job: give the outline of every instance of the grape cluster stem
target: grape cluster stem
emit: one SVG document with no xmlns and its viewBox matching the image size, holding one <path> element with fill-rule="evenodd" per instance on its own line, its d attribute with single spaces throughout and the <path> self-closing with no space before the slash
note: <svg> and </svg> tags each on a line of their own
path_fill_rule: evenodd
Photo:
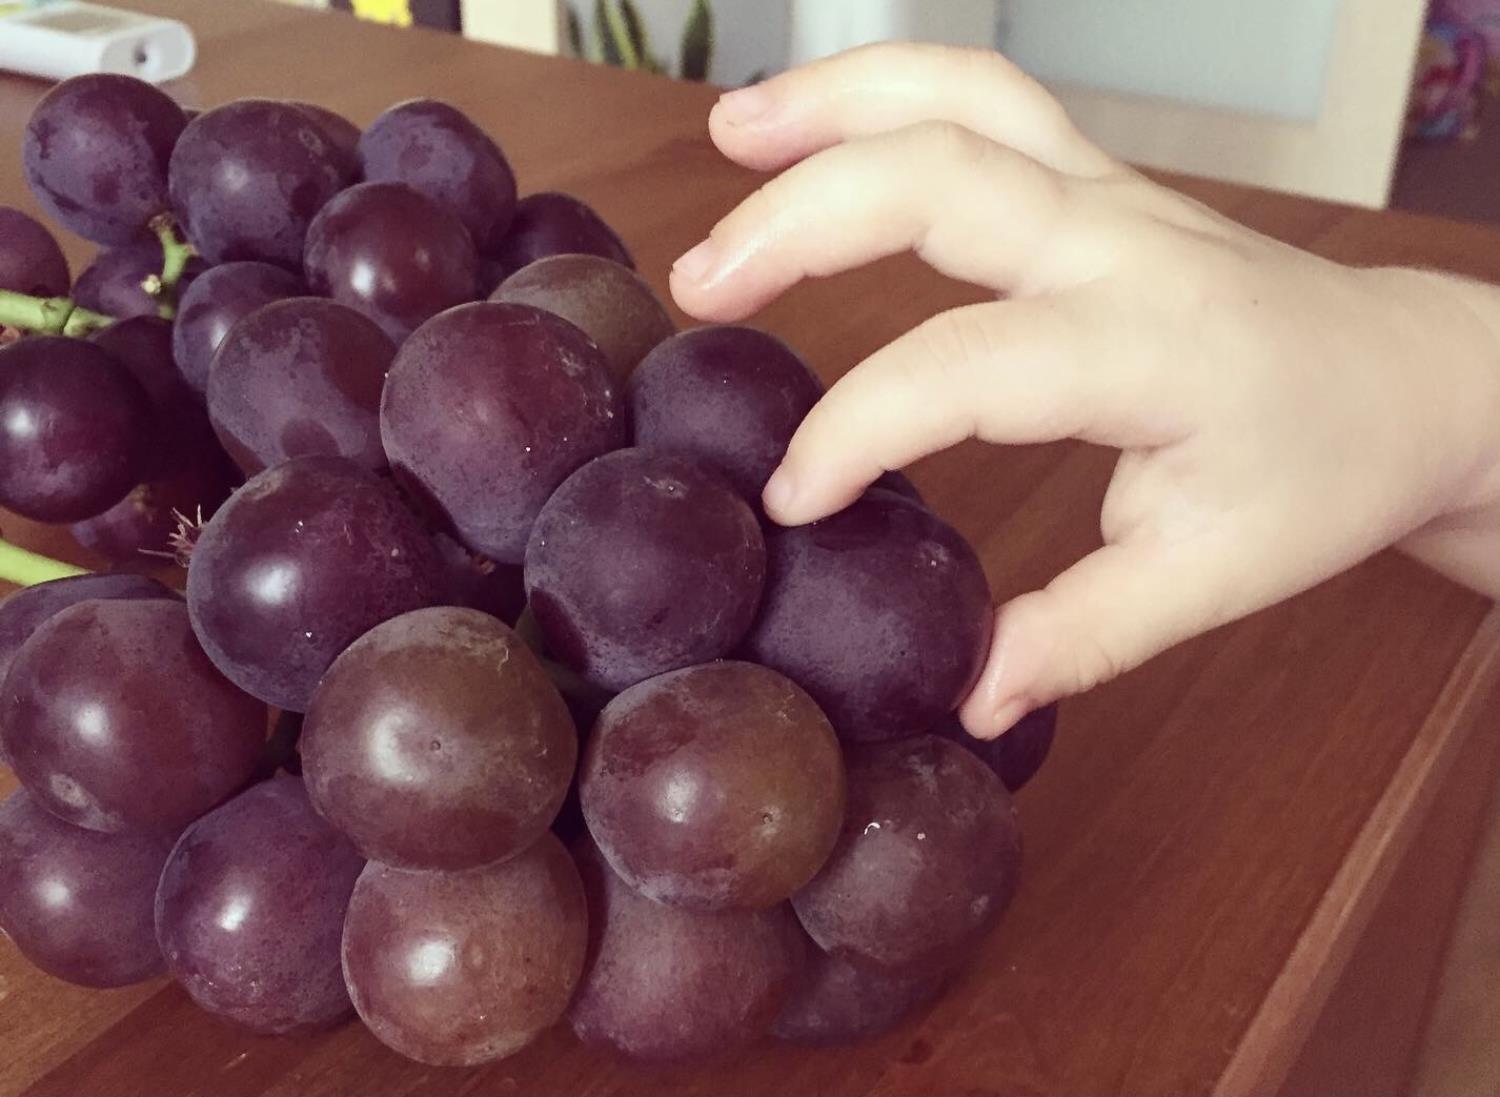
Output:
<svg viewBox="0 0 1500 1097">
<path fill-rule="evenodd" d="M 0 327 L 16 328 L 37 334 L 83 337 L 114 322 L 114 318 L 80 307 L 69 297 L 42 298 L 7 290 L 0 290 Z"/>
<path fill-rule="evenodd" d="M 29 551 L 5 540 L 0 540 L 0 580 L 24 587 L 88 573 L 86 569 Z"/>
</svg>

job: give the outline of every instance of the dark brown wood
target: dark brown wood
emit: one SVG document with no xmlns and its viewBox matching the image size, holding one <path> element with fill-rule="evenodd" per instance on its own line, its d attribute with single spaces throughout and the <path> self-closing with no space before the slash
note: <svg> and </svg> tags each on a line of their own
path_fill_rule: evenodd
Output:
<svg viewBox="0 0 1500 1097">
<path fill-rule="evenodd" d="M 1013 909 L 951 993 L 922 1017 L 860 1048 L 815 1052 L 769 1044 L 730 1064 L 675 1069 L 631 1067 L 583 1049 L 560 1030 L 508 1061 L 474 1072 L 435 1070 L 400 1060 L 355 1025 L 303 1042 L 251 1039 L 197 1013 L 178 990 L 161 983 L 109 994 L 79 992 L 38 975 L 0 946 L 0 1092 L 33 1094 L 610 1093 L 1266 1093 L 1279 1087 L 1467 736 L 1495 711 L 1484 687 L 1500 649 L 1489 603 L 1389 553 L 1282 606 L 1177 648 L 1140 671 L 1065 706 L 1055 758 L 1021 797 L 1027 876 Z M 468 111 L 506 146 L 526 190 L 563 187 L 595 204 L 632 245 L 647 279 L 664 292 L 668 263 L 756 185 L 756 177 L 723 162 L 704 137 L 712 89 L 476 46 L 439 33 L 385 29 L 262 3 L 135 0 L 135 6 L 186 17 L 201 33 L 202 62 L 178 93 L 195 106 L 251 93 L 315 100 L 365 123 L 387 104 L 412 95 L 442 95 Z M 936 507 L 976 543 L 998 598 L 1038 585 L 1097 544 L 1098 504 L 1112 464 L 1110 453 L 1070 444 L 1002 450 L 966 445 L 921 463 L 913 473 Z M 1360 212 L 1208 182 L 1170 180 L 1196 197 L 1282 239 L 1346 261 L 1424 263 L 1500 280 L 1500 233 L 1396 215 Z M 935 311 L 976 298 L 905 257 L 799 288 L 755 319 L 802 350 L 827 379 Z M 0 78 L 0 201 L 34 208 L 19 180 L 17 137 L 41 85 Z M 0 521 L 7 534 L 63 552 L 77 551 L 33 526 Z"/>
</svg>

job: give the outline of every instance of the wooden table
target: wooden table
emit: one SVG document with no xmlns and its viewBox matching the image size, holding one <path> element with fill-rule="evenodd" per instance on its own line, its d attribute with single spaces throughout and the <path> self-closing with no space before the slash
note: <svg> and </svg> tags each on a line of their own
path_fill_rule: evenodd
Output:
<svg viewBox="0 0 1500 1097">
<path fill-rule="evenodd" d="M 815 1052 L 769 1044 L 728 1066 L 646 1070 L 605 1060 L 558 1030 L 512 1060 L 473 1073 L 428 1069 L 388 1053 L 356 1024 L 304 1042 L 250 1038 L 200 1014 L 166 982 L 106 993 L 79 991 L 37 974 L 0 943 L 0 1092 L 50 1094 L 569 1093 L 1136 1093 L 1399 1092 L 1496 759 L 1493 694 L 1500 630 L 1487 602 L 1389 554 L 1281 607 L 1172 651 L 1143 670 L 1067 705 L 1055 757 L 1020 798 L 1028 869 L 1018 901 L 956 989 L 924 1017 L 859 1048 Z M 201 65 L 175 92 L 194 107 L 249 94 L 317 100 L 364 124 L 389 103 L 415 95 L 440 95 L 468 111 L 505 145 L 526 191 L 562 187 L 595 204 L 620 230 L 661 292 L 668 263 L 755 185 L 754 177 L 723 162 L 704 137 L 713 90 L 482 47 L 433 33 L 387 30 L 269 4 L 135 0 L 193 23 L 202 41 Z M 968 445 L 922 463 L 913 473 L 936 507 L 977 545 L 999 598 L 1037 585 L 1096 544 L 1098 505 L 1112 455 L 1072 444 L 1003 450 Z M 1264 231 L 1344 261 L 1424 263 L 1500 280 L 1500 233 L 1176 179 L 1175 184 Z M 904 258 L 798 289 L 755 321 L 789 339 L 830 379 L 920 319 L 973 296 Z M 0 77 L 0 201 L 34 209 L 19 177 L 18 135 L 41 86 Z M 8 535 L 83 560 L 55 534 L 5 520 Z"/>
</svg>

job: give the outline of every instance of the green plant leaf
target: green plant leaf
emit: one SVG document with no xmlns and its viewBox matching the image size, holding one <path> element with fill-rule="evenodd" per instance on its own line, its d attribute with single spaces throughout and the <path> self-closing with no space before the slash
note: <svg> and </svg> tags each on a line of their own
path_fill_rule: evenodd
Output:
<svg viewBox="0 0 1500 1097">
<path fill-rule="evenodd" d="M 713 16 L 708 0 L 695 0 L 683 33 L 680 49 L 679 76 L 684 80 L 703 81 L 707 79 L 714 47 L 713 34 Z"/>
<path fill-rule="evenodd" d="M 566 33 L 566 39 L 571 55 L 576 58 L 581 58 L 585 57 L 581 19 L 575 6 L 572 3 L 565 5 Z"/>
<path fill-rule="evenodd" d="M 600 33 L 606 59 L 612 64 L 629 69 L 639 69 L 641 65 L 640 57 L 631 38 L 628 25 L 618 5 L 604 0 L 597 0 L 597 10 L 600 21 Z"/>
<path fill-rule="evenodd" d="M 617 0 L 621 21 L 638 61 L 638 67 L 646 67 L 650 59 L 650 52 L 646 29 L 633 0 Z"/>
</svg>

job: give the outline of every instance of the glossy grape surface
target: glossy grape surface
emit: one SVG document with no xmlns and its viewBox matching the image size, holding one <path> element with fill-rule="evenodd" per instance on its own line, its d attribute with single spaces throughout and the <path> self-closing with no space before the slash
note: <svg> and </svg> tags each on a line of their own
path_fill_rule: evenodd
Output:
<svg viewBox="0 0 1500 1097">
<path fill-rule="evenodd" d="M 431 538 L 392 487 L 353 463 L 339 458 L 311 457 L 292 460 L 251 478 L 203 529 L 191 556 L 186 593 L 196 632 L 213 662 L 244 690 L 279 708 L 304 711 L 321 676 L 347 646 L 383 620 L 439 601 L 444 580 Z"/>
<path fill-rule="evenodd" d="M 71 283 L 71 277 L 66 259 L 52 234 L 41 224 L 23 212 L 9 207 L 0 206 L 0 289 L 42 297 L 67 296 Z"/>
<path fill-rule="evenodd" d="M 821 383 L 800 358 L 777 338 L 749 327 L 714 326 L 687 330 L 661 343 L 645 358 L 630 379 L 627 390 L 636 444 L 644 448 L 695 455 L 718 465 L 746 497 L 758 502 L 761 489 L 780 461 L 797 427 L 823 393 Z"/>
<path fill-rule="evenodd" d="M 958 533 L 917 504 L 888 492 L 872 492 L 831 517 L 804 527 L 771 529 L 767 534 L 768 576 L 762 612 L 744 644 L 748 657 L 789 675 L 818 701 L 843 739 L 858 741 L 886 739 L 930 729 L 956 708 L 976 680 L 988 647 L 992 614 L 988 584 L 974 552 Z"/>
<path fill-rule="evenodd" d="M 157 882 L 173 841 L 172 834 L 104 834 L 68 825 L 40 807 L 25 790 L 16 790 L 0 804 L 0 930 L 28 961 L 58 978 L 84 986 L 106 988 L 137 983 L 160 973 L 164 966 L 154 933 L 153 904 Z"/>
<path fill-rule="evenodd" d="M 674 334 L 676 325 L 650 286 L 631 269 L 615 261 L 595 255 L 569 254 L 544 257 L 509 276 L 490 296 L 490 300 L 531 305 L 559 315 L 584 331 L 604 351 L 617 381 L 623 383 L 640 362 L 656 346 Z"/>
<path fill-rule="evenodd" d="M 525 574 L 528 599 L 548 651 L 593 683 L 617 692 L 651 676 L 728 655 L 750 627 L 760 601 L 765 575 L 765 545 L 755 513 L 716 472 L 692 458 L 628 448 L 598 457 L 569 477 L 550 498 L 536 520 L 527 550 Z"/>
<path fill-rule="evenodd" d="M 295 1034 L 325 1028 L 348 1016 L 352 1008 L 342 977 L 340 953 L 345 912 L 364 862 L 350 842 L 313 811 L 300 778 L 282 775 L 257 784 L 191 825 L 176 843 L 162 873 L 155 900 L 155 923 L 161 950 L 171 974 L 203 1010 L 261 1034 Z"/>
<path fill-rule="evenodd" d="M 582 805 L 589 830 L 616 872 L 639 893 L 657 901 L 701 909 L 766 908 L 786 900 L 822 867 L 838 836 L 844 817 L 844 774 L 838 741 L 826 718 L 804 692 L 778 673 L 752 664 L 727 661 L 667 673 L 626 690 L 606 706 L 592 734 L 580 774 Z"/>
<path fill-rule="evenodd" d="M 522 305 L 478 303 L 456 308 L 428 322 L 401 347 L 389 374 L 382 402 L 381 424 L 386 454 L 401 481 L 470 548 L 501 563 L 520 564 L 524 559 L 528 535 L 541 507 L 566 477 L 591 458 L 626 444 L 627 430 L 623 408 L 602 354 L 576 327 L 549 313 Z"/>
<path fill-rule="evenodd" d="M 588 963 L 568 1016 L 574 1031 L 585 1043 L 606 1047 L 636 1060 L 667 1062 L 711 1060 L 736 1054 L 763 1037 L 798 983 L 807 962 L 809 946 L 787 904 L 763 910 L 696 911 L 661 904 L 636 894 L 613 872 L 597 851 L 585 841 L 574 849 L 588 899 L 590 942 Z"/>
<path fill-rule="evenodd" d="M 511 1056 L 560 1019 L 579 980 L 587 942 L 586 907 L 577 869 L 556 837 L 546 833 L 522 854 L 502 864 L 458 874 L 408 872 L 371 862 L 356 885 L 345 927 L 343 947 L 344 974 L 357 1011 L 376 1037 L 408 1058 L 438 1066 L 471 1066 Z"/>
<path fill-rule="evenodd" d="M 233 325 L 241 318 L 271 302 L 304 294 L 305 288 L 300 277 L 271 264 L 249 261 L 224 263 L 206 272 L 181 294 L 173 334 L 173 353 L 180 373 L 187 383 L 200 394 L 206 391 L 210 365 L 215 351 Z"/>
<path fill-rule="evenodd" d="M 350 836 L 367 857 L 401 868 L 463 870 L 507 859 L 533 843 L 555 817 L 574 773 L 578 740 L 565 705 L 535 657 L 505 624 L 478 610 L 438 606 L 405 614 L 375 627 L 349 647 L 331 666 L 312 698 L 300 747 L 310 794 L 320 813 Z"/>
<path fill-rule="evenodd" d="M 149 400 L 137 381 L 102 349 L 82 340 L 51 336 L 32 336 L 0 349 L 0 506 L 42 522 L 72 522 L 96 515 L 119 501 L 147 470 L 147 439 L 154 420 Z"/>
<path fill-rule="evenodd" d="M 58 612 L 33 632 L 12 661 L 0 706 L 0 732 L 18 778 L 43 807 L 69 823 L 107 832 L 179 829 L 241 788 L 254 770 L 266 737 L 266 708 L 232 686 L 205 657 L 191 631 L 186 606 L 175 600 L 90 600 Z"/>
<path fill-rule="evenodd" d="M 227 452 L 248 475 L 295 457 L 330 456 L 346 458 L 373 471 L 386 467 L 379 431 L 379 405 L 386 372 L 396 352 L 392 342 L 373 321 L 350 307 L 319 298 L 299 297 L 270 303 L 242 318 L 227 334 L 215 354 L 209 375 L 206 400 L 213 427 Z"/>
<path fill-rule="evenodd" d="M 329 200 L 352 182 L 353 166 L 317 120 L 293 104 L 261 99 L 240 99 L 205 112 L 188 124 L 171 155 L 170 184 L 171 199 L 189 238 L 212 264 L 237 260 L 260 260 L 298 271 L 309 224 Z"/>
<path fill-rule="evenodd" d="M 63 81 L 42 97 L 27 123 L 22 146 L 22 170 L 33 194 L 52 219 L 89 240 L 108 245 L 127 243 L 143 236 L 152 217 L 169 209 L 168 161 L 187 121 L 180 107 L 165 93 L 140 79 L 114 74 L 90 74 Z"/>
<path fill-rule="evenodd" d="M 848 807 L 838 844 L 819 874 L 792 899 L 799 919 L 819 948 L 915 976 L 948 970 L 999 919 L 1015 894 L 1021 864 L 1021 837 L 1012 800 L 1000 779 L 975 757 L 947 739 L 928 735 L 906 740 L 853 747 L 846 752 Z"/>
<path fill-rule="evenodd" d="M 546 256 L 561 254 L 589 254 L 598 255 L 633 268 L 634 262 L 628 250 L 618 236 L 593 209 L 577 198 L 557 192 L 539 192 L 518 200 L 510 227 L 498 246 L 486 248 L 485 253 L 494 263 L 492 288 L 509 275 Z"/>
<path fill-rule="evenodd" d="M 468 233 L 456 214 L 422 193 L 399 183 L 373 182 L 353 186 L 330 201 L 309 227 L 303 261 L 310 290 L 363 311 L 398 343 L 431 316 L 477 297 L 477 256 Z"/>
</svg>

